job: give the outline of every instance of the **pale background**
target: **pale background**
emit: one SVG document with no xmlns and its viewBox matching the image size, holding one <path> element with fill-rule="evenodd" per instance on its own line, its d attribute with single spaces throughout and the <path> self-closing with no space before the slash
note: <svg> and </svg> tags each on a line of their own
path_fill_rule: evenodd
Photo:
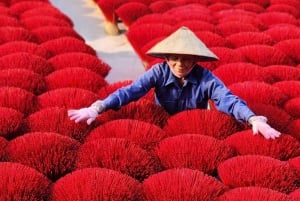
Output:
<svg viewBox="0 0 300 201">
<path fill-rule="evenodd" d="M 98 57 L 110 65 L 112 68 L 108 75 L 105 79 L 110 83 L 112 83 L 124 80 L 134 80 L 145 71 L 140 59 L 137 56 L 127 40 L 125 35 L 121 34 L 117 36 L 110 36 L 105 33 L 103 28 L 104 24 L 104 19 L 102 14 L 100 10 L 93 0 L 74 0 L 70 1 L 66 0 L 50 0 L 50 2 L 73 21 L 75 31 L 79 34 L 85 39 L 86 43 L 96 50 Z M 123 29 L 122 24 L 119 24 L 120 28 Z"/>
</svg>

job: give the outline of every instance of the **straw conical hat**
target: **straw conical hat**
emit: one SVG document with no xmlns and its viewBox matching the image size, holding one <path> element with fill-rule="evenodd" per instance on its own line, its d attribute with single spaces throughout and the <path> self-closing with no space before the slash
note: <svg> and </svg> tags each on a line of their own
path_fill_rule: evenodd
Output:
<svg viewBox="0 0 300 201">
<path fill-rule="evenodd" d="M 213 52 L 209 50 L 206 46 L 191 30 L 186 27 L 181 27 L 176 31 L 166 38 L 158 43 L 150 49 L 147 53 L 150 56 L 161 58 L 164 58 L 166 55 L 171 54 L 178 54 L 193 55 L 197 56 L 200 61 L 213 61 L 218 60 L 218 58 Z"/>
</svg>

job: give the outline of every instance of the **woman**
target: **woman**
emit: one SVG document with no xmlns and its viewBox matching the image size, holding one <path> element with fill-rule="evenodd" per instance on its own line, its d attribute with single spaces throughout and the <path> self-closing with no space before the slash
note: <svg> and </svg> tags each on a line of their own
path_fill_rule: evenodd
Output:
<svg viewBox="0 0 300 201">
<path fill-rule="evenodd" d="M 165 59 L 165 61 L 154 65 L 144 74 L 130 85 L 119 89 L 103 100 L 98 100 L 89 107 L 83 108 L 76 110 L 69 110 L 68 114 L 71 120 L 78 122 L 85 120 L 90 125 L 100 113 L 110 109 L 119 109 L 120 107 L 140 98 L 146 94 L 151 88 L 155 88 L 155 97 L 156 103 L 165 109 L 170 115 L 186 110 L 200 108 L 204 109 L 208 107 L 208 100 L 213 100 L 217 109 L 229 115 L 233 116 L 239 121 L 248 123 L 252 126 L 253 134 L 261 133 L 266 139 L 274 139 L 280 136 L 280 132 L 274 129 L 267 124 L 267 118 L 263 116 L 257 116 L 251 111 L 243 100 L 231 93 L 229 89 L 210 71 L 197 64 L 198 61 L 213 61 L 218 60 L 218 57 L 206 47 L 206 46 L 192 31 L 185 27 L 182 27 L 157 44 L 146 53 L 151 56 Z"/>
</svg>

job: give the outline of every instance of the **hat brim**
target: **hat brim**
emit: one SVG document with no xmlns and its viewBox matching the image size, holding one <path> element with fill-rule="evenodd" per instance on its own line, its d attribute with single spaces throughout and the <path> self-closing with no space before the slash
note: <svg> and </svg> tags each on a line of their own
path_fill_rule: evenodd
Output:
<svg viewBox="0 0 300 201">
<path fill-rule="evenodd" d="M 193 54 L 180 53 L 176 52 L 178 53 L 173 53 L 167 52 L 169 53 L 147 53 L 147 55 L 157 58 L 164 59 L 168 56 L 171 55 L 175 54 L 184 55 L 190 55 L 195 56 L 196 60 L 196 61 L 202 61 L 204 62 L 209 61 L 207 62 L 212 61 L 217 61 L 219 60 L 218 57 L 214 56 L 215 57 L 206 56 L 202 56 L 201 54 L 201 56 Z"/>
<path fill-rule="evenodd" d="M 196 57 L 198 62 L 199 61 L 216 61 L 220 59 L 200 40 L 191 30 L 186 27 L 181 27 L 176 31 L 172 34 L 161 41 L 159 42 L 146 52 L 147 55 L 158 58 L 164 58 L 168 55 L 173 54 L 188 55 L 192 55 Z"/>
</svg>

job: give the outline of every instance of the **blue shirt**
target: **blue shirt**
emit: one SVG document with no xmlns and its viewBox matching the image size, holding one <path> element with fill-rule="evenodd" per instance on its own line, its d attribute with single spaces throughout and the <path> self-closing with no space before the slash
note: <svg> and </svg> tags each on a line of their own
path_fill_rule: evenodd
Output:
<svg viewBox="0 0 300 201">
<path fill-rule="evenodd" d="M 155 90 L 155 99 L 156 103 L 165 109 L 171 115 L 185 110 L 194 109 L 206 109 L 208 105 L 208 100 L 213 100 L 218 110 L 230 115 L 234 116 L 237 120 L 247 122 L 248 118 L 254 114 L 248 107 L 244 101 L 231 93 L 229 89 L 210 71 L 198 65 L 196 65 L 185 79 L 184 83 L 182 85 L 171 71 L 166 61 L 154 65 L 144 74 L 130 85 L 121 88 L 116 91 L 103 100 L 106 109 L 118 109 L 122 106 L 127 104 L 132 101 L 137 100 L 146 94 L 153 86 Z"/>
</svg>

